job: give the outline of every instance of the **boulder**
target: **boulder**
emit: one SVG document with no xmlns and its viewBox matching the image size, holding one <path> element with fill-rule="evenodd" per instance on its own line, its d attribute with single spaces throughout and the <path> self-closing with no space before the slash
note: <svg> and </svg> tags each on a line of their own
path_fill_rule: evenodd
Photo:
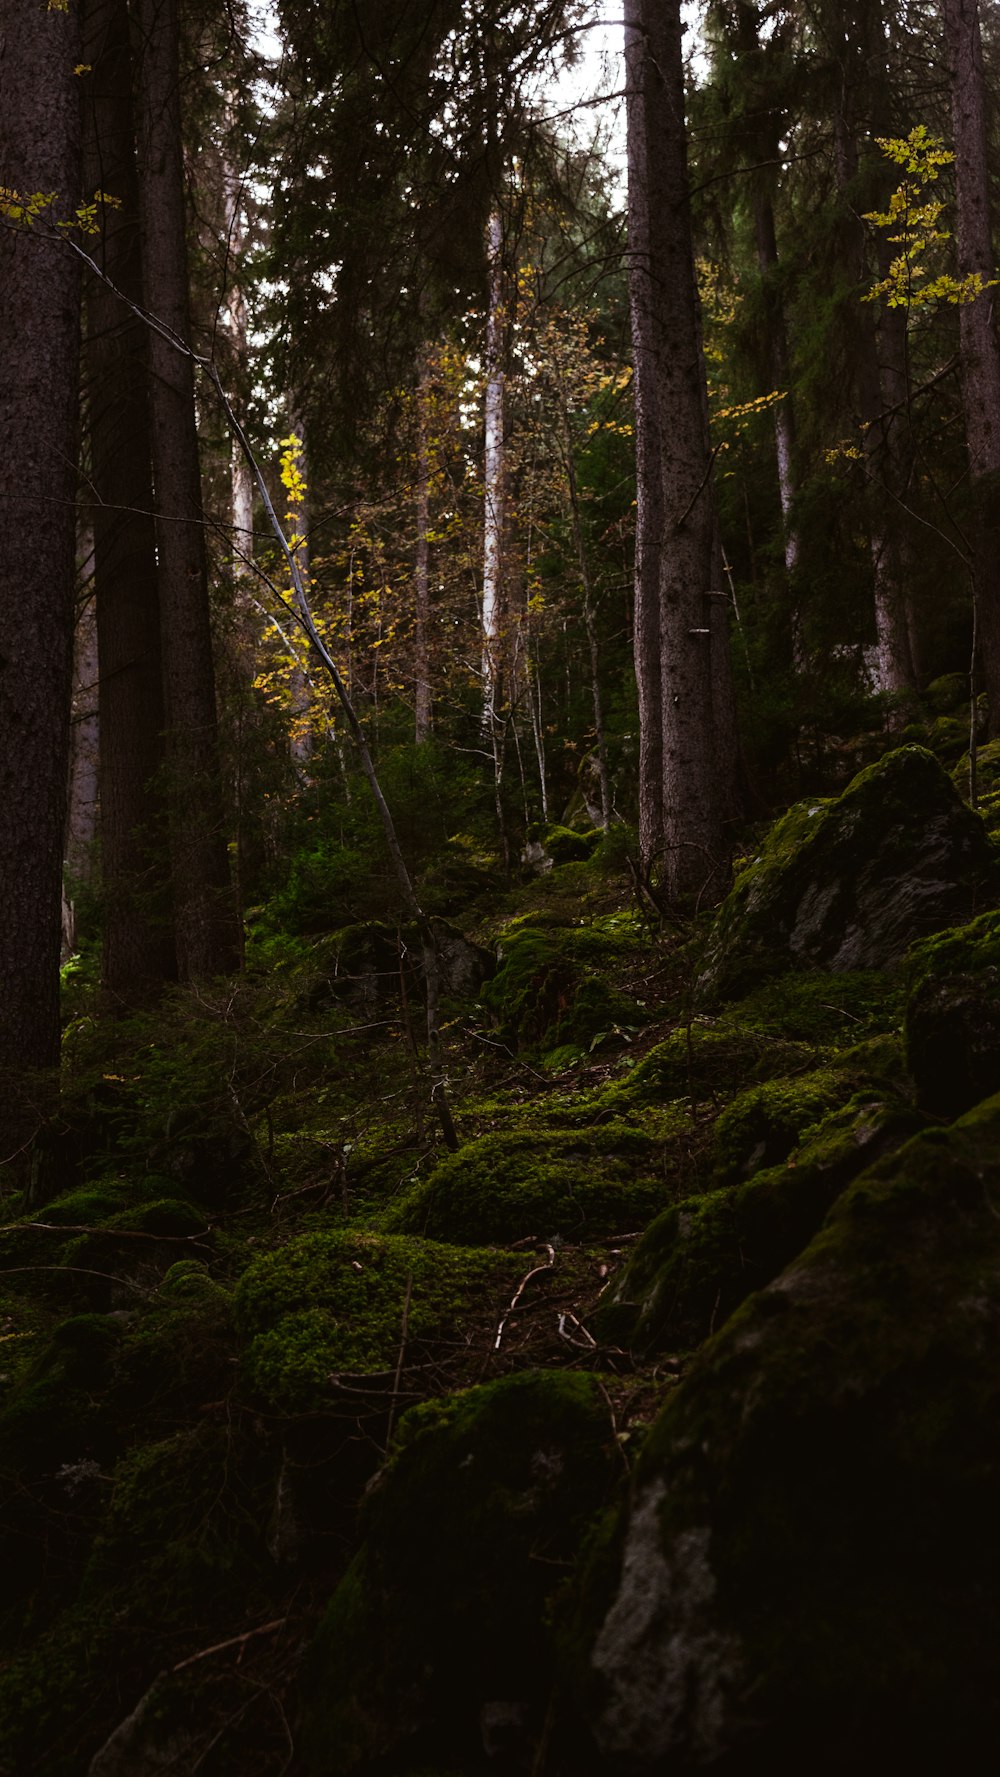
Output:
<svg viewBox="0 0 1000 1777">
<path fill-rule="evenodd" d="M 972 915 L 995 876 L 994 853 L 981 819 L 963 804 L 953 783 L 929 751 L 909 746 L 896 750 L 859 774 L 836 800 L 796 805 L 770 832 L 759 853 L 738 877 L 717 918 L 709 939 L 698 988 L 703 1001 L 737 996 L 791 968 L 838 971 L 888 968 L 898 963 L 916 937 L 940 930 Z"/>
<path fill-rule="evenodd" d="M 785 1163 L 763 1169 L 745 1183 L 692 1197 L 662 1212 L 645 1232 L 594 1319 L 594 1329 L 608 1345 L 625 1345 L 643 1354 L 691 1348 L 712 1334 L 751 1292 L 768 1283 L 809 1244 L 835 1200 L 865 1167 L 912 1135 L 919 1120 L 913 1110 L 860 1093 L 817 1125 Z"/>
<path fill-rule="evenodd" d="M 1000 1528 L 1000 1223 L 992 1193 L 1000 1168 L 1000 1098 L 995 1096 L 950 1128 L 928 1129 L 864 1173 L 836 1203 L 821 1232 L 795 1264 L 743 1305 L 702 1352 L 655 1422 L 640 1454 L 618 1557 L 595 1568 L 589 1655 L 568 1719 L 585 1699 L 600 1766 L 637 1777 L 686 1777 L 710 1765 L 732 1777 L 832 1777 L 843 1772 L 992 1770 L 1000 1756 Z"/>
<path fill-rule="evenodd" d="M 947 1117 L 957 1116 L 984 1098 L 1000 1090 L 1000 913 L 989 912 L 956 931 L 949 931 L 915 946 L 910 959 L 910 991 L 905 1020 L 907 1064 L 916 1084 L 919 1102 L 929 1113 Z"/>
<path fill-rule="evenodd" d="M 401 1420 L 396 1453 L 367 1496 L 362 1515 L 364 1543 L 334 1596 L 309 1661 L 304 1688 L 306 1765 L 320 1777 L 362 1770 L 478 1770 L 486 1754 L 500 1771 L 528 1770 L 543 1728 L 553 1676 L 547 1609 L 578 1553 L 588 1525 L 613 1493 L 620 1462 L 605 1398 L 598 1380 L 588 1375 L 526 1372 L 413 1409 Z"/>
</svg>

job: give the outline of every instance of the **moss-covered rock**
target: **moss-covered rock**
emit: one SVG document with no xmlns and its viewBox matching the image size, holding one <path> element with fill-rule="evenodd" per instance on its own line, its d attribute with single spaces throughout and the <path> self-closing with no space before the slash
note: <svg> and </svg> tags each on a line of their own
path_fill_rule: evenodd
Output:
<svg viewBox="0 0 1000 1777">
<path fill-rule="evenodd" d="M 790 968 L 830 970 L 879 969 L 898 963 L 915 936 L 941 929 L 970 914 L 995 870 L 992 850 L 981 820 L 963 805 L 953 785 L 930 751 L 904 746 L 860 773 L 836 801 L 797 806 L 775 825 L 755 860 L 741 873 L 719 913 L 706 952 L 698 989 L 705 1000 L 737 995 Z"/>
<path fill-rule="evenodd" d="M 909 959 L 909 993 L 905 1022 L 907 1063 L 916 1084 L 920 1103 L 930 1112 L 944 1116 L 955 1116 L 1000 1089 L 1000 913 L 988 912 L 961 929 L 944 933 L 915 946 Z"/>
<path fill-rule="evenodd" d="M 511 1266 L 495 1254 L 435 1244 L 401 1236 L 346 1231 L 303 1235 L 254 1262 L 241 1278 L 234 1301 L 237 1324 L 245 1344 L 242 1362 L 243 1376 L 256 1397 L 278 1411 L 293 1413 L 331 1404 L 338 1376 L 389 1372 L 396 1363 L 405 1329 L 407 1348 L 411 1355 L 436 1339 L 454 1337 L 456 1326 L 485 1300 L 498 1298 L 509 1279 Z"/>
<path fill-rule="evenodd" d="M 829 1067 L 790 1077 L 785 1076 L 745 1090 L 720 1114 L 713 1132 L 714 1169 L 717 1181 L 722 1185 L 749 1178 L 754 1172 L 786 1160 L 807 1130 L 843 1102 L 846 1089 L 844 1075 Z"/>
<path fill-rule="evenodd" d="M 631 926 L 520 927 L 502 936 L 498 972 L 482 993 L 483 1002 L 494 1015 L 504 1039 L 521 1047 L 588 1049 L 596 1037 L 618 1025 L 632 1030 L 646 1021 L 645 1009 L 610 986 L 599 970 L 613 958 L 635 945 Z"/>
<path fill-rule="evenodd" d="M 384 1219 L 386 1229 L 473 1245 L 518 1241 L 528 1237 L 579 1240 L 641 1227 L 662 1207 L 668 1196 L 662 1145 L 641 1129 L 623 1122 L 576 1130 L 522 1129 L 482 1136 L 441 1161 L 430 1175 L 397 1200 Z"/>
<path fill-rule="evenodd" d="M 693 1772 L 717 1760 L 720 1769 L 829 1776 L 851 1769 L 980 1770 L 1000 1750 L 1000 1698 L 994 1678 L 1000 1634 L 1000 1543 L 995 1519 L 1000 1467 L 1000 1227 L 991 1190 L 1000 1170 L 1000 1098 L 993 1098 L 949 1129 L 929 1129 L 868 1170 L 840 1199 L 811 1247 L 778 1280 L 746 1302 L 702 1353 L 657 1420 L 640 1454 L 622 1561 L 590 1653 L 590 1709 L 601 1758 L 640 1777 L 663 1771 Z"/>
<path fill-rule="evenodd" d="M 875 1158 L 900 1146 L 920 1123 L 915 1113 L 900 1103 L 886 1104 L 860 1094 L 817 1124 L 785 1164 L 764 1169 L 742 1185 L 710 1191 L 669 1208 L 649 1226 L 594 1319 L 595 1329 L 608 1344 L 624 1344 L 644 1353 L 693 1347 L 714 1332 L 750 1293 L 768 1283 L 809 1244 L 838 1195 Z"/>
<path fill-rule="evenodd" d="M 527 1768 L 542 1731 L 552 1676 L 546 1605 L 572 1568 L 588 1523 L 606 1501 L 617 1479 L 614 1437 L 602 1391 L 590 1375 L 528 1372 L 415 1409 L 402 1419 L 397 1452 L 364 1503 L 362 1548 L 333 1599 L 309 1663 L 306 1690 L 306 1744 L 309 1768 L 323 1777 L 369 1768 L 390 1757 L 393 1769 L 477 1769 L 486 1751 L 504 1771 Z"/>
</svg>

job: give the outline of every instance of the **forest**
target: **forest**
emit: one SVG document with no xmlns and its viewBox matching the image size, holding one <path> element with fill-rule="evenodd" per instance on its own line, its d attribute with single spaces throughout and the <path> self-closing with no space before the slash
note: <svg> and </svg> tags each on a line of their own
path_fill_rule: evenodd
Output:
<svg viewBox="0 0 1000 1777">
<path fill-rule="evenodd" d="M 809 1777 L 992 1769 L 1000 1755 L 1000 823 L 1000 24 L 975 0 L 653 0 L 442 0 L 0 0 L 0 1777 Z"/>
</svg>

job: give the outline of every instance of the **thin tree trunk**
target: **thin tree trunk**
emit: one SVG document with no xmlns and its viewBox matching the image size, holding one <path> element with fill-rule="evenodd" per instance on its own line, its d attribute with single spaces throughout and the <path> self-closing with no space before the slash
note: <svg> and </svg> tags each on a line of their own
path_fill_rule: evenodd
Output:
<svg viewBox="0 0 1000 1777">
<path fill-rule="evenodd" d="M 118 201 L 99 210 L 100 234 L 92 252 L 103 275 L 86 279 L 86 355 L 92 507 L 87 517 L 93 531 L 99 692 L 101 865 L 104 900 L 102 986 L 112 1004 L 141 1004 L 176 974 L 164 786 L 164 716 L 149 414 L 149 355 L 146 329 L 127 304 L 143 300 L 131 54 L 126 0 L 84 0 L 83 52 L 92 69 L 85 85 L 84 167 L 87 190 L 106 190 Z"/>
<path fill-rule="evenodd" d="M 484 726 L 493 727 L 496 719 L 503 582 L 504 479 L 505 453 L 504 412 L 505 380 L 505 333 L 503 249 L 503 227 L 499 209 L 490 215 L 488 241 L 488 304 L 485 359 L 484 536 L 482 615 L 484 704 Z"/>
<path fill-rule="evenodd" d="M 641 722 L 650 720 L 648 685 L 655 677 L 645 652 L 654 646 L 659 686 L 660 748 L 659 818 L 648 808 L 641 822 L 645 848 L 658 827 L 662 835 L 664 888 L 671 900 L 723 881 L 726 856 L 718 749 L 712 607 L 714 512 L 703 359 L 692 244 L 687 166 L 680 0 L 626 0 L 626 41 L 630 236 L 629 268 L 635 366 L 639 493 L 636 637 Z M 651 795 L 648 742 L 641 764 L 640 797 Z M 648 609 L 655 563 L 656 621 Z M 649 501 L 650 486 L 659 483 L 659 494 Z"/>
<path fill-rule="evenodd" d="M 592 582 L 583 528 L 575 466 L 575 459 L 567 409 L 563 400 L 561 410 L 563 441 L 575 544 L 581 585 L 583 612 L 591 666 L 592 703 L 595 728 L 595 742 L 601 803 L 601 826 L 605 833 L 610 830 L 612 805 L 600 679 L 600 653 L 595 620 Z"/>
<path fill-rule="evenodd" d="M 171 849 L 179 969 L 185 980 L 236 968 L 239 952 L 223 823 L 207 569 L 192 361 L 155 330 L 150 334 L 151 403 L 160 595 L 161 641 L 167 738 Z M 135 0 L 140 90 L 140 190 L 146 306 L 184 342 L 190 338 L 179 81 L 179 24 L 177 0 Z"/>
<path fill-rule="evenodd" d="M 426 353 L 422 361 L 417 399 L 418 403 L 416 544 L 414 566 L 414 693 L 415 741 L 418 746 L 430 739 L 432 728 L 432 706 L 429 659 L 430 603 L 430 498 L 431 478 L 428 407 L 430 396 L 430 374 Z"/>
<path fill-rule="evenodd" d="M 974 505 L 973 548 L 973 579 L 981 662 L 988 700 L 991 737 L 1000 736 L 1000 359 L 995 322 L 996 289 L 991 288 L 959 308 L 962 387 L 971 490 Z M 959 278 L 978 272 L 986 282 L 993 271 L 983 60 L 977 0 L 942 0 L 950 62 L 957 209 L 956 238 Z"/>
<path fill-rule="evenodd" d="M 73 646 L 73 711 L 69 733 L 69 791 L 66 808 L 66 872 L 70 887 L 91 887 L 94 882 L 94 847 L 98 838 L 99 778 L 98 649 L 98 620 L 94 606 L 94 589 L 92 585 L 93 539 L 85 536 L 85 568 L 89 582 L 76 622 L 75 642 Z"/>
<path fill-rule="evenodd" d="M 6 1160 L 20 1123 L 13 1078 L 18 1070 L 57 1064 L 59 1053 L 59 978 L 64 820 L 66 801 L 76 553 L 76 491 L 80 266 L 31 233 L 3 226 L 0 230 L 0 334 L 4 357 L 0 398 L 0 484 L 4 500 L 0 539 L 0 1070 L 0 1161 Z M 81 59 L 78 12 L 37 6 L 5 7 L 0 29 L 0 165 L 7 194 L 57 193 L 46 220 L 71 222 L 80 197 L 80 82 L 74 71 Z"/>
<path fill-rule="evenodd" d="M 292 717 L 289 750 L 300 780 L 307 781 L 313 753 L 313 736 L 311 722 L 313 692 L 311 678 L 303 666 L 296 662 L 290 669 L 288 684 Z M 303 492 L 294 505 L 294 552 L 304 586 L 311 587 L 309 532 L 309 512 L 307 494 Z M 290 431 L 291 436 L 297 440 L 296 461 L 306 489 L 308 484 L 305 423 L 299 411 L 294 408 Z"/>
</svg>

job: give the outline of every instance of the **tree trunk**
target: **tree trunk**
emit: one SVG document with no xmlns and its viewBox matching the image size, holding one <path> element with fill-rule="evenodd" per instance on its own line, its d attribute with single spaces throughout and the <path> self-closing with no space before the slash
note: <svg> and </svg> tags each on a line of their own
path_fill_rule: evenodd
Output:
<svg viewBox="0 0 1000 1777">
<path fill-rule="evenodd" d="M 662 879 L 668 898 L 700 892 L 723 878 L 726 858 L 715 714 L 712 603 L 714 513 L 704 374 L 690 221 L 679 0 L 626 0 L 629 209 L 629 273 L 635 371 L 638 496 L 635 635 L 640 709 L 640 836 L 645 866 L 662 850 Z"/>
<path fill-rule="evenodd" d="M 489 220 L 488 252 L 489 284 L 485 362 L 486 366 L 484 470 L 484 540 L 482 614 L 484 703 L 484 725 L 491 731 L 495 726 L 503 577 L 504 463 L 505 332 L 502 217 L 495 209 Z"/>
<path fill-rule="evenodd" d="M 83 597 L 77 616 L 74 637 L 68 794 L 64 848 L 65 874 L 63 916 L 62 961 L 76 949 L 76 924 L 73 891 L 80 886 L 92 886 L 95 874 L 95 851 L 99 814 L 99 670 L 93 570 L 94 556 L 92 532 L 85 532 L 82 539 Z"/>
<path fill-rule="evenodd" d="M 310 675 L 303 665 L 296 662 L 291 667 L 288 682 L 292 721 L 290 730 L 289 751 L 298 776 L 303 783 L 307 781 L 313 753 L 313 732 L 311 722 L 313 691 Z M 295 540 L 294 550 L 296 562 L 304 585 L 311 590 L 308 499 L 305 491 L 300 490 L 293 508 L 285 515 Z M 308 489 L 305 422 L 298 409 L 294 407 L 289 434 L 296 439 L 296 465 L 302 477 L 303 489 Z"/>
<path fill-rule="evenodd" d="M 114 1004 L 141 1004 L 176 974 L 169 882 L 168 836 L 163 786 L 164 717 L 149 415 L 147 329 L 103 279 L 89 275 L 86 284 L 86 357 L 92 505 L 87 517 L 93 531 L 99 685 L 101 858 L 104 905 L 102 987 Z M 84 163 L 86 190 L 105 190 L 118 201 L 99 210 L 100 235 L 90 251 L 106 277 L 132 303 L 143 299 L 129 22 L 125 0 L 84 0 L 83 53 L 92 70 L 85 83 Z"/>
<path fill-rule="evenodd" d="M 207 572 L 192 362 L 155 331 L 150 332 L 151 406 L 160 588 L 161 641 L 167 740 L 171 855 L 180 975 L 185 979 L 231 970 L 238 964 L 238 946 L 224 834 Z M 179 82 L 179 29 L 177 0 L 135 0 L 140 90 L 140 190 L 146 306 L 184 342 L 190 337 Z"/>
<path fill-rule="evenodd" d="M 959 308 L 962 388 L 973 512 L 972 561 L 981 664 L 987 692 L 991 738 L 1000 736 L 1000 356 L 994 318 L 996 290 L 991 288 Z M 977 272 L 987 281 L 993 271 L 983 60 L 977 0 L 942 0 L 950 62 L 957 210 L 956 238 L 959 279 Z"/>
<path fill-rule="evenodd" d="M 16 194 L 55 193 L 54 202 L 34 231 L 0 227 L 0 333 L 4 358 L 0 402 L 0 484 L 4 500 L 0 540 L 0 1069 L 0 1160 L 6 1160 L 18 1120 L 11 1073 L 58 1063 L 62 865 L 66 799 L 76 554 L 76 488 L 80 279 L 74 256 L 39 235 L 53 223 L 72 218 L 80 197 L 80 80 L 73 72 L 81 60 L 78 12 L 4 2 L 0 10 L 0 163 L 3 186 Z"/>
<path fill-rule="evenodd" d="M 432 706 L 429 659 L 430 597 L 430 495 L 431 475 L 428 431 L 429 367 L 425 354 L 422 362 L 417 399 L 418 403 L 416 543 L 414 565 L 414 693 L 415 741 L 418 746 L 430 739 L 432 726 Z"/>
</svg>

